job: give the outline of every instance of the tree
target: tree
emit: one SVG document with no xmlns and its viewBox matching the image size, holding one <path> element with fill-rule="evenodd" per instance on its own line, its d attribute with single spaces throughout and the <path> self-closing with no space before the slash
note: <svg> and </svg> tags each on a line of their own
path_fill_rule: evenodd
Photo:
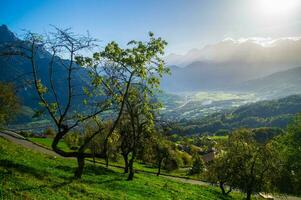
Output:
<svg viewBox="0 0 301 200">
<path fill-rule="evenodd" d="M 92 83 L 97 89 L 101 85 L 100 89 L 109 92 L 112 96 L 112 104 L 117 116 L 113 123 L 112 127 L 106 137 L 105 141 L 104 152 L 107 152 L 107 146 L 109 138 L 115 129 L 123 113 L 125 106 L 125 111 L 130 120 L 134 143 L 129 164 L 130 173 L 128 179 L 132 180 L 134 174 L 133 167 L 133 163 L 137 155 L 137 147 L 139 147 L 142 136 L 149 132 L 153 119 L 153 114 L 150 112 L 151 108 L 157 103 L 150 103 L 150 99 L 149 96 L 153 94 L 154 90 L 159 87 L 160 81 L 163 75 L 169 72 L 169 70 L 161 57 L 164 53 L 164 49 L 167 44 L 165 41 L 160 38 L 155 38 L 153 33 L 149 33 L 150 38 L 148 42 L 132 41 L 128 43 L 128 48 L 120 48 L 117 43 L 113 42 L 109 43 L 102 52 L 94 53 L 92 58 L 77 57 L 78 63 L 85 66 L 90 69 L 90 74 L 93 79 Z M 107 74 L 110 76 L 103 76 L 103 74 Z M 114 86 L 112 90 L 111 84 Z"/>
<path fill-rule="evenodd" d="M 128 114 L 131 127 L 132 139 L 131 158 L 129 161 L 129 171 L 128 180 L 133 180 L 134 174 L 134 170 L 133 166 L 134 162 L 137 157 L 139 152 L 139 148 L 141 148 L 144 142 L 144 138 L 146 138 L 154 132 L 154 111 L 156 108 L 156 103 L 150 103 L 149 91 L 146 85 L 138 85 L 130 90 L 130 95 L 126 102 L 126 113 Z"/>
<path fill-rule="evenodd" d="M 79 36 L 73 33 L 68 29 L 62 30 L 55 27 L 55 32 L 50 34 L 45 37 L 34 33 L 28 32 L 23 40 L 8 45 L 4 48 L 5 52 L 1 55 L 20 56 L 31 63 L 34 86 L 40 100 L 40 104 L 42 111 L 48 114 L 57 128 L 56 134 L 52 143 L 52 149 L 57 153 L 65 157 L 76 157 L 78 162 L 78 167 L 75 172 L 75 178 L 80 178 L 83 172 L 86 157 L 96 157 L 108 158 L 108 142 L 116 127 L 124 109 L 125 102 L 128 97 L 128 92 L 133 83 L 139 80 L 147 80 L 151 86 L 159 84 L 157 77 L 161 77 L 167 70 L 162 59 L 160 57 L 163 53 L 166 42 L 160 38 L 155 38 L 151 33 L 149 42 L 144 43 L 136 41 L 132 41 L 128 44 L 129 48 L 125 49 L 120 48 L 117 43 L 113 42 L 109 43 L 102 51 L 94 53 L 92 58 L 80 56 L 81 52 L 88 50 L 94 47 L 95 40 L 87 36 Z M 96 135 L 103 134 L 103 127 L 101 127 L 84 140 L 78 149 L 70 152 L 59 148 L 58 144 L 62 139 L 76 128 L 83 126 L 84 122 L 109 110 L 113 113 L 112 118 L 113 123 L 105 138 L 103 151 L 95 155 L 86 151 L 91 141 Z M 61 96 L 59 92 L 62 87 L 61 82 L 54 81 L 57 76 L 53 66 L 58 66 L 64 70 L 64 74 L 63 82 L 65 90 Z M 82 85 L 82 90 L 76 88 L 73 80 L 77 78 L 76 73 L 82 71 L 88 81 L 88 83 Z M 43 80 L 40 75 L 39 67 L 48 67 L 48 80 Z M 50 55 L 49 63 L 40 65 L 36 61 L 42 55 Z M 49 82 L 48 86 L 45 84 Z"/>
<path fill-rule="evenodd" d="M 246 199 L 250 200 L 252 194 L 256 192 L 269 191 L 273 190 L 274 188 L 273 184 L 271 184 L 276 177 L 280 166 L 279 157 L 277 152 L 271 143 L 261 144 L 257 143 L 254 138 L 254 133 L 250 130 L 242 129 L 233 132 L 229 137 L 223 148 L 211 167 L 209 168 L 210 172 L 219 183 L 223 194 L 227 194 L 224 189 L 224 183 L 234 188 L 237 188 L 246 193 Z"/>
<path fill-rule="evenodd" d="M 158 170 L 157 175 L 158 176 L 160 175 L 162 166 L 164 161 L 166 161 L 171 155 L 171 150 L 172 152 L 170 145 L 165 141 L 161 142 L 159 140 L 156 146 L 156 154 L 157 166 Z"/>
<path fill-rule="evenodd" d="M 189 172 L 190 176 L 191 175 L 199 174 L 203 172 L 205 168 L 205 164 L 203 160 L 200 155 L 196 154 L 193 157 L 193 164 L 191 170 Z"/>
<path fill-rule="evenodd" d="M 27 32 L 23 40 L 19 40 L 5 45 L 4 49 L 2 54 L 10 56 L 17 56 L 28 61 L 31 65 L 32 71 L 33 86 L 40 101 L 40 107 L 39 114 L 47 113 L 52 120 L 56 127 L 56 132 L 52 144 L 52 149 L 57 153 L 65 157 L 76 157 L 78 162 L 78 167 L 74 174 L 75 178 L 80 178 L 82 174 L 84 166 L 84 159 L 92 154 L 84 152 L 87 144 L 84 144 L 74 151 L 65 151 L 59 148 L 58 144 L 64 137 L 70 133 L 83 122 L 99 114 L 105 110 L 109 109 L 107 99 L 96 105 L 95 99 L 90 98 L 89 105 L 95 105 L 92 108 L 82 102 L 83 91 L 77 89 L 74 80 L 78 78 L 78 73 L 87 74 L 80 66 L 76 64 L 76 56 L 81 52 L 94 46 L 94 39 L 88 37 L 75 35 L 68 29 L 61 29 L 55 28 L 55 32 L 49 34 L 45 36 L 30 32 Z M 41 56 L 46 56 L 45 62 L 37 62 Z M 60 75 L 54 71 L 60 70 Z M 63 78 L 59 82 L 58 78 Z"/>
<path fill-rule="evenodd" d="M 129 171 L 129 160 L 128 158 L 133 149 L 133 141 L 134 141 L 130 122 L 128 118 L 124 117 L 123 117 L 119 124 L 118 131 L 120 135 L 119 140 L 119 146 L 121 153 L 122 156 L 124 160 L 124 173 L 128 173 Z"/>
<path fill-rule="evenodd" d="M 11 83 L 6 83 L 0 82 L 0 126 L 9 122 L 14 115 L 16 115 L 16 114 L 20 107 L 20 105 L 18 97 L 16 96 L 16 92 L 13 84 Z"/>
<path fill-rule="evenodd" d="M 218 183 L 223 195 L 227 195 L 232 191 L 231 180 L 233 178 L 235 178 L 235 172 L 233 169 L 235 168 L 228 167 L 232 165 L 231 164 L 229 159 L 226 159 L 226 155 L 224 155 L 224 151 L 216 156 L 213 162 L 209 164 L 208 169 L 206 173 L 207 180 L 214 183 Z M 227 191 L 226 192 L 225 186 L 226 184 L 230 186 L 229 190 Z"/>
<path fill-rule="evenodd" d="M 300 163 L 301 157 L 301 114 L 298 114 L 289 126 L 286 133 L 277 137 L 273 140 L 273 144 L 277 149 L 280 153 L 281 157 L 279 158 L 283 161 L 283 165 L 281 169 L 279 177 L 274 183 L 282 193 L 289 193 L 297 195 L 301 195 L 301 161 Z"/>
</svg>

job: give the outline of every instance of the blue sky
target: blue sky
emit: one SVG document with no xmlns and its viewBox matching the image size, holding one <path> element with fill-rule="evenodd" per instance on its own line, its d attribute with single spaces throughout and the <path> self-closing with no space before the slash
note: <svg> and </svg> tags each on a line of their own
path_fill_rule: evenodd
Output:
<svg viewBox="0 0 301 200">
<path fill-rule="evenodd" d="M 272 0 L 105 0 L 29 0 L 25 1 L 7 0 L 0 0 L 1 4 L 0 11 L 0 24 L 4 24 L 8 25 L 10 29 L 17 33 L 21 33 L 21 29 L 26 29 L 41 33 L 49 30 L 51 24 L 62 28 L 71 27 L 76 33 L 84 33 L 88 30 L 92 36 L 97 38 L 105 43 L 114 40 L 123 44 L 132 39 L 144 39 L 148 31 L 151 31 L 167 40 L 169 44 L 167 51 L 169 53 L 184 53 L 190 49 L 195 48 L 199 48 L 207 44 L 215 43 L 229 37 L 233 38 L 260 37 L 278 37 L 301 36 L 301 13 L 300 4 L 296 3 L 285 10 L 283 8 L 287 2 L 300 0 L 273 0 L 280 2 L 278 7 L 273 6 Z M 267 1 L 264 5 L 258 1 Z"/>
</svg>

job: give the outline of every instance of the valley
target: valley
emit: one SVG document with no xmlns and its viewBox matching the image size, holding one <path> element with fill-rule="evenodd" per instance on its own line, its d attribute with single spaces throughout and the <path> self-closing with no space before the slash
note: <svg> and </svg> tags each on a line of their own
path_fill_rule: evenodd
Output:
<svg viewBox="0 0 301 200">
<path fill-rule="evenodd" d="M 1 4 L 0 11 L 0 200 L 47 200 L 68 199 L 165 200 L 227 200 L 300 199 L 301 195 L 301 31 L 301 3 L 296 0 L 276 0 L 198 1 L 114 1 L 30 1 L 11 0 Z"/>
</svg>

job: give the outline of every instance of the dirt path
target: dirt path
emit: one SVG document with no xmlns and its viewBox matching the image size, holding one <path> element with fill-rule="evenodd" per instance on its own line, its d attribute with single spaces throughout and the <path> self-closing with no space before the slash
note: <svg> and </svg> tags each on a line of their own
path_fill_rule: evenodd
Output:
<svg viewBox="0 0 301 200">
<path fill-rule="evenodd" d="M 2 137 L 12 142 L 22 146 L 26 148 L 28 148 L 45 154 L 58 157 L 62 157 L 53 151 L 47 149 L 31 142 L 31 141 L 26 140 L 25 138 L 12 132 L 10 133 L 5 133 L 0 131 L 0 137 Z"/>
<path fill-rule="evenodd" d="M 186 178 L 188 179 L 177 177 L 168 176 L 164 175 L 160 175 L 160 176 L 174 180 L 179 181 L 184 183 L 188 183 L 198 185 L 203 185 L 208 186 L 206 185 L 211 185 L 211 184 L 201 181 L 190 179 Z"/>
</svg>

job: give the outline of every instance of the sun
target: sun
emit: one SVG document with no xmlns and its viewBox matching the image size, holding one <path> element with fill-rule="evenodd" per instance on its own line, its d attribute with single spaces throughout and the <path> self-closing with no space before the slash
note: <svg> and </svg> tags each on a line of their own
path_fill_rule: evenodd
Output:
<svg viewBox="0 0 301 200">
<path fill-rule="evenodd" d="M 258 0 L 259 8 L 264 14 L 271 16 L 282 16 L 291 14 L 299 5 L 301 1 L 299 0 Z"/>
</svg>

